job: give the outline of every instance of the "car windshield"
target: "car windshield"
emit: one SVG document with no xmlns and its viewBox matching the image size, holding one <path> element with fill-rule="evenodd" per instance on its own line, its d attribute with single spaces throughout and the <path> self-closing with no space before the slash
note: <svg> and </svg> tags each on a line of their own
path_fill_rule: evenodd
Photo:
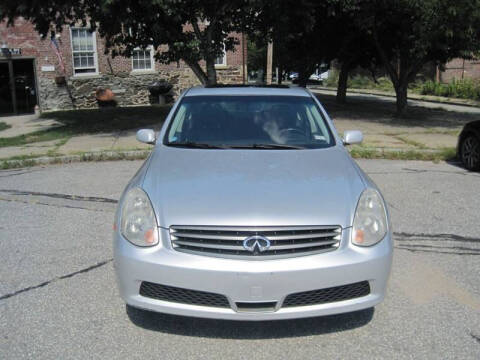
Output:
<svg viewBox="0 0 480 360">
<path fill-rule="evenodd" d="M 315 101 L 311 97 L 295 96 L 223 96 L 196 96 L 184 97 L 176 111 L 163 143 L 170 146 L 208 148 L 245 148 L 268 149 L 290 149 L 323 148 L 331 146 L 335 144 L 332 134 Z"/>
</svg>

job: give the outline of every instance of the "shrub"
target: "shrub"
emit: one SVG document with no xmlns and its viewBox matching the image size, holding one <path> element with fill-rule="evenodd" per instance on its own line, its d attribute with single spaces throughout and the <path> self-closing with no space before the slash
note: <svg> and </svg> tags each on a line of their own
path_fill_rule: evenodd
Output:
<svg viewBox="0 0 480 360">
<path fill-rule="evenodd" d="M 459 80 L 453 79 L 449 84 L 441 83 L 437 83 L 432 81 L 428 81 L 423 84 L 420 90 L 420 93 L 426 95 L 432 95 L 448 97 L 467 99 L 476 100 L 480 100 L 480 81 L 476 81 L 471 79 L 465 79 Z"/>
<path fill-rule="evenodd" d="M 349 88 L 366 89 L 372 89 L 386 91 L 393 91 L 393 85 L 391 81 L 386 77 L 381 77 L 377 79 L 376 83 L 371 77 L 362 75 L 356 75 L 351 78 L 349 78 L 348 85 Z"/>
</svg>

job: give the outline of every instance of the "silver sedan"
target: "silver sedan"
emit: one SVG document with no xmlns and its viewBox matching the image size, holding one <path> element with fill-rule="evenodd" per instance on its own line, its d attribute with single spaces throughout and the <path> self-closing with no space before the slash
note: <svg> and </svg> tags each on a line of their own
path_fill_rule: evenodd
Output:
<svg viewBox="0 0 480 360">
<path fill-rule="evenodd" d="M 153 152 L 127 186 L 120 200 L 114 223 L 114 262 L 121 296 L 129 306 L 160 312 L 188 316 L 240 320 L 269 320 L 308 317 L 354 311 L 375 306 L 384 298 L 392 260 L 392 237 L 387 207 L 379 190 L 350 157 L 344 145 L 362 142 L 360 131 L 348 131 L 340 138 L 324 108 L 307 89 L 283 87 L 197 87 L 186 91 L 175 104 L 158 134 L 146 128 L 136 134 L 139 141 L 155 144 Z"/>
</svg>

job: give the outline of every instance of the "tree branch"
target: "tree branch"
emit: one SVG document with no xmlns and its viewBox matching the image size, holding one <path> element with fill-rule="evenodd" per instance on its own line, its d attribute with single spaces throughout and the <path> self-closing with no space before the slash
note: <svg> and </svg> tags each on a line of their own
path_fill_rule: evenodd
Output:
<svg viewBox="0 0 480 360">
<path fill-rule="evenodd" d="M 381 46 L 380 42 L 378 38 L 376 20 L 375 18 L 372 31 L 375 46 L 386 69 L 390 76 L 393 83 L 395 84 L 399 82 L 399 77 L 397 73 L 393 67 L 392 66 L 385 52 Z"/>
<path fill-rule="evenodd" d="M 197 37 L 200 41 L 203 39 L 203 36 L 199 27 L 197 21 L 192 21 L 192 26 L 194 30 L 194 32 Z"/>
</svg>

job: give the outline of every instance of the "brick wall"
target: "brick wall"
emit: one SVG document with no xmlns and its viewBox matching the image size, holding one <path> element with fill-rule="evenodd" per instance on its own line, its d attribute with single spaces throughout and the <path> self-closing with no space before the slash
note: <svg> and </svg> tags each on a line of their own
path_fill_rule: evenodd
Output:
<svg viewBox="0 0 480 360">
<path fill-rule="evenodd" d="M 81 88 L 87 83 L 89 91 L 80 95 L 74 90 L 72 96 L 80 96 L 79 107 L 90 107 L 96 104 L 94 97 L 95 86 L 113 87 L 121 85 L 119 92 L 123 94 L 123 98 L 119 102 L 124 105 L 144 104 L 149 102 L 146 86 L 154 80 L 167 80 L 174 84 L 174 94 L 177 95 L 190 86 L 199 84 L 198 80 L 190 69 L 183 62 L 167 64 L 155 63 L 155 71 L 143 73 L 132 73 L 132 59 L 118 56 L 114 58 L 104 54 L 105 48 L 103 39 L 96 35 L 98 67 L 99 75 L 73 76 L 73 63 L 70 28 L 65 27 L 57 40 L 63 57 L 65 68 L 65 73 L 70 90 Z M 21 56 L 13 56 L 13 58 L 35 58 L 37 82 L 41 110 L 47 110 L 72 107 L 71 101 L 67 95 L 67 90 L 56 85 L 54 78 L 62 75 L 57 57 L 51 46 L 50 36 L 43 40 L 35 30 L 32 24 L 22 18 L 18 18 L 13 27 L 7 27 L 5 22 L 0 23 L 0 45 L 4 43 L 10 48 L 21 48 L 22 52 Z M 241 83 L 243 78 L 242 55 L 242 47 L 243 45 L 246 60 L 246 43 L 243 44 L 241 34 L 234 34 L 241 41 L 234 52 L 227 52 L 227 66 L 217 68 L 217 74 L 220 82 L 227 83 Z M 139 91 L 139 81 L 145 82 L 141 95 L 130 102 L 126 94 L 133 93 L 128 87 L 129 81 L 124 80 L 128 77 L 133 77 L 130 82 L 135 84 L 135 92 Z M 42 66 L 55 66 L 55 71 L 42 71 Z"/>
<path fill-rule="evenodd" d="M 472 60 L 454 59 L 445 65 L 445 71 L 441 72 L 441 82 L 449 82 L 456 78 L 458 80 L 463 78 L 467 79 L 471 79 L 480 80 L 480 60 Z"/>
</svg>

